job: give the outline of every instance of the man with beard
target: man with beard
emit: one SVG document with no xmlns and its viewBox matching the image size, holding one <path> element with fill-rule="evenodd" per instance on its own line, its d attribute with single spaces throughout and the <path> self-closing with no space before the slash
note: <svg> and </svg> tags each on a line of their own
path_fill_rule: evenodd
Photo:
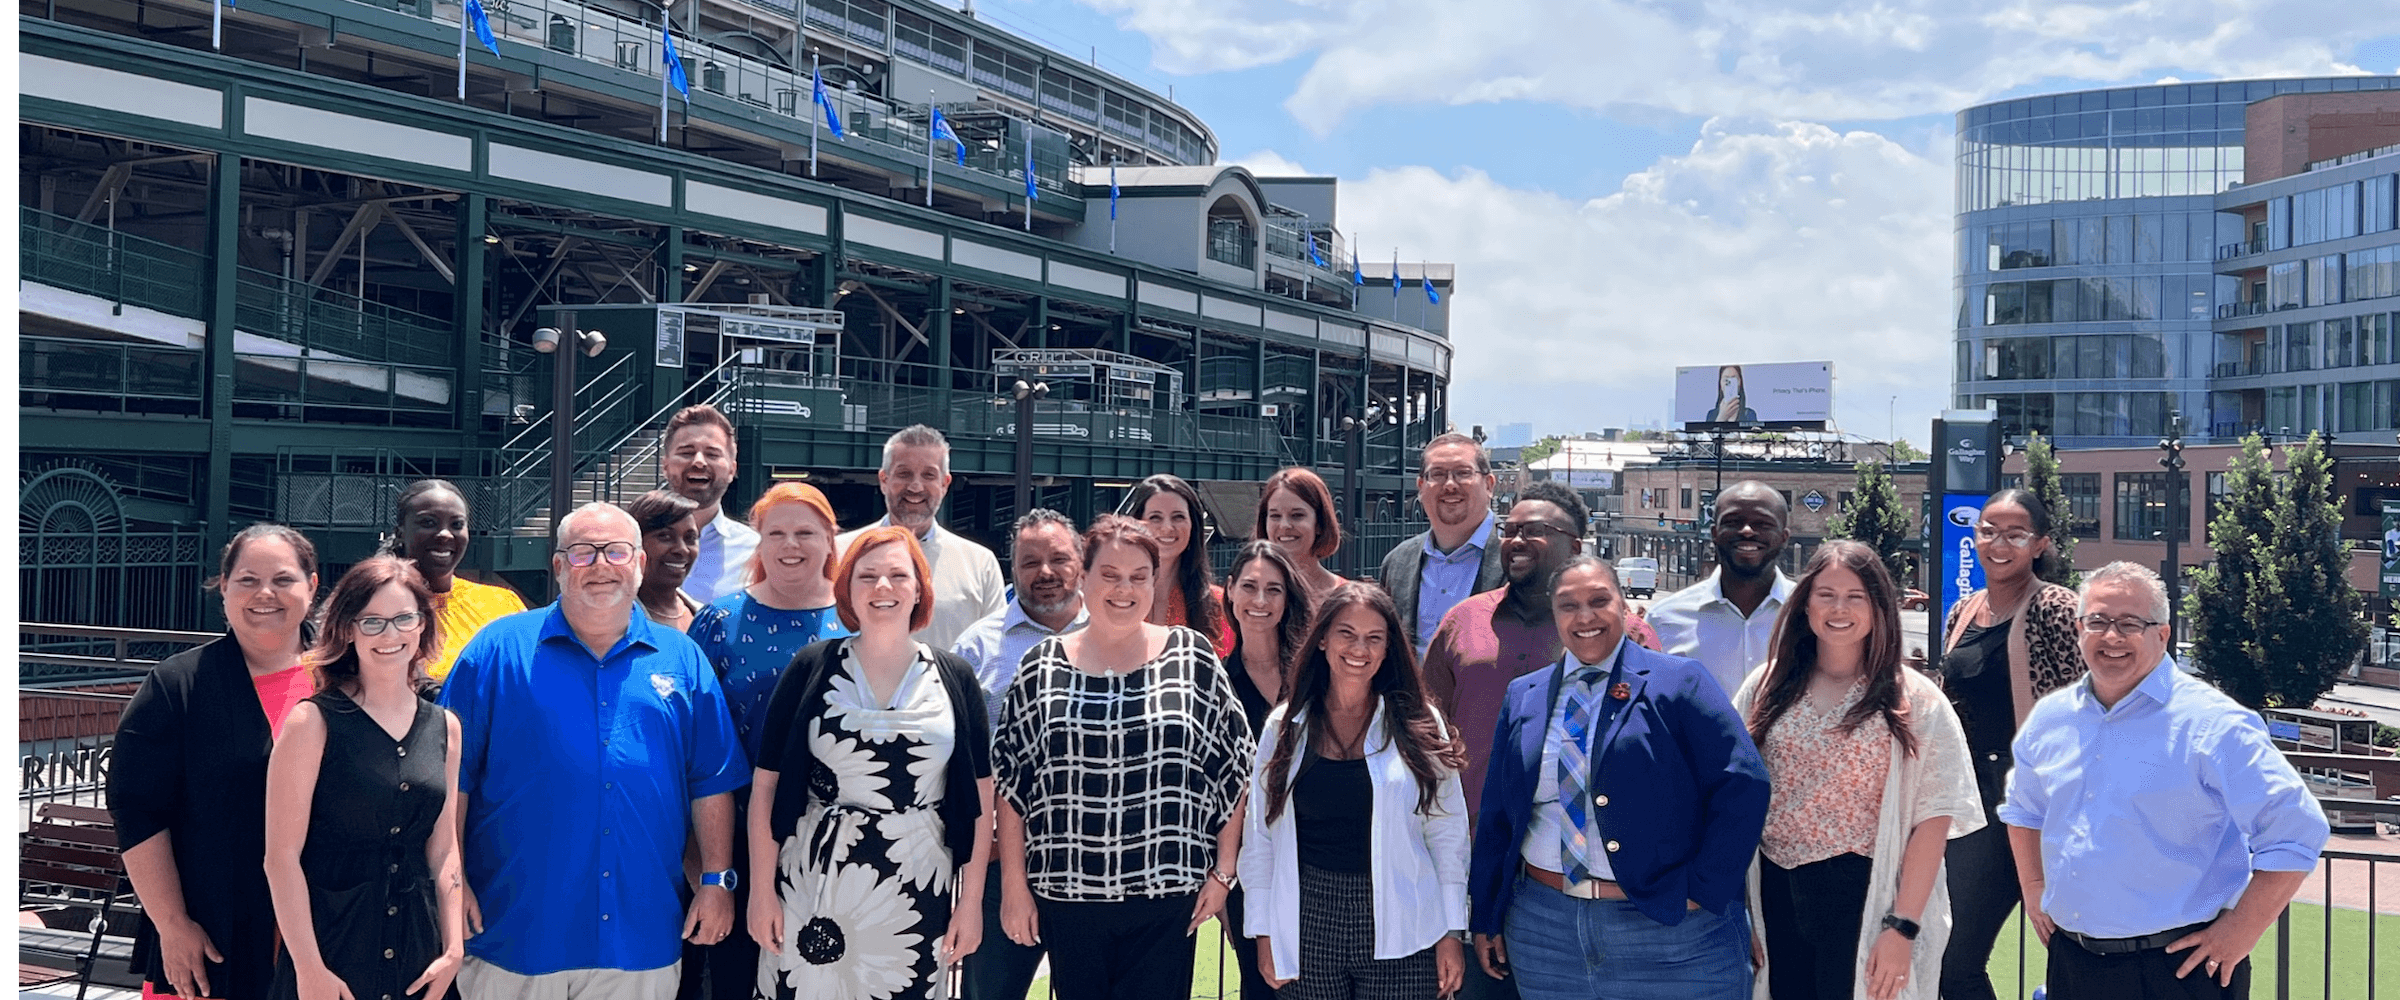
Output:
<svg viewBox="0 0 2400 1000">
<path fill-rule="evenodd" d="M 634 607 L 643 561 L 638 525 L 610 503 L 594 503 L 572 511 L 558 523 L 553 569 L 562 595 L 556 603 L 488 624 L 461 652 L 441 699 L 459 718 L 461 741 L 457 788 L 463 799 L 468 955 L 458 985 L 470 1000 L 665 1000 L 676 993 L 681 941 L 715 945 L 732 926 L 732 792 L 746 783 L 750 773 L 713 671 L 690 638 L 653 624 Z M 697 839 L 704 874 L 687 913 L 679 899 L 687 823 Z"/>
<path fill-rule="evenodd" d="M 693 519 L 700 529 L 699 549 L 681 590 L 703 605 L 745 587 L 744 573 L 759 540 L 758 534 L 723 510 L 723 500 L 735 478 L 737 452 L 732 423 L 711 405 L 701 404 L 681 409 L 671 417 L 663 434 L 660 452 L 661 474 L 667 488 L 699 504 Z"/>
<path fill-rule="evenodd" d="M 898 525 L 914 532 L 931 570 L 935 604 L 930 624 L 914 636 L 934 649 L 951 649 L 970 625 L 1006 609 L 1006 585 L 993 552 L 975 542 L 942 529 L 935 520 L 951 482 L 948 442 L 938 430 L 920 423 L 896 432 L 886 441 L 877 478 L 887 505 L 887 516 L 873 524 L 841 535 L 835 547 L 837 561 L 855 537 L 872 526 Z"/>
<path fill-rule="evenodd" d="M 1417 485 L 1419 500 L 1431 523 L 1430 530 L 1399 544 L 1383 560 L 1379 575 L 1382 584 L 1392 596 L 1411 641 L 1422 660 L 1434 632 L 1449 610 L 1467 597 L 1499 588 L 1505 581 L 1499 547 L 1491 544 L 1495 518 L 1489 507 L 1495 483 L 1487 451 L 1471 437 L 1453 432 L 1434 437 L 1424 448 Z"/>
<path fill-rule="evenodd" d="M 1708 577 L 1653 604 L 1647 617 L 1668 653 L 1700 660 L 1728 697 L 1739 688 L 1746 674 L 1769 657 L 1774 627 L 1794 585 L 1777 565 L 1788 540 L 1788 509 L 1781 493 L 1761 482 L 1746 479 L 1725 489 L 1716 499 L 1716 518 L 1710 530 L 1718 568 Z"/>
<path fill-rule="evenodd" d="M 977 621 L 959 638 L 954 651 L 972 666 L 986 693 L 990 716 L 994 719 L 1026 653 L 1044 638 L 1079 630 L 1090 621 L 1080 593 L 1083 564 L 1083 539 L 1071 520 L 1057 511 L 1037 507 L 1016 520 L 1012 561 L 1017 600 L 1000 612 Z M 1000 879 L 995 875 L 986 879 L 982 906 L 986 936 L 964 963 L 963 989 L 966 1000 L 1020 1000 L 1025 997 L 1044 953 L 1041 947 L 1019 945 L 1000 932 Z"/>
</svg>

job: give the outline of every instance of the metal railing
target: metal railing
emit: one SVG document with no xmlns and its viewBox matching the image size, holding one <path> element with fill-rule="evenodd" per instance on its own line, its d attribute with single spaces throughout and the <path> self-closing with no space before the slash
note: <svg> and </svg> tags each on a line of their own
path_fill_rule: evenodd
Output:
<svg viewBox="0 0 2400 1000">
<path fill-rule="evenodd" d="M 2218 318 L 2222 319 L 2261 315 L 2271 311 L 2264 301 L 2249 301 L 2221 304 L 2218 308 Z"/>
<path fill-rule="evenodd" d="M 2218 247 L 2217 259 L 2221 261 L 2264 253 L 2267 249 L 2265 240 L 2259 239 L 2223 244 Z"/>
<path fill-rule="evenodd" d="M 652 91 L 663 72 L 662 26 L 570 0 L 511 0 L 490 7 L 489 23 L 496 37 L 595 63 L 650 79 Z M 774 61 L 687 36 L 674 41 L 693 93 L 716 94 L 795 121 L 804 131 L 819 112 L 813 102 L 813 82 L 805 69 L 797 72 Z M 1023 190 L 1024 129 L 1036 130 L 1034 166 L 1037 189 L 1069 194 L 1067 137 L 1009 111 L 980 102 L 970 105 L 944 105 L 945 114 L 958 119 L 963 108 L 1008 118 L 1010 135 L 1002 141 L 970 144 L 965 169 L 995 177 L 998 187 Z M 828 129 L 820 137 L 820 147 L 839 151 L 844 142 L 870 143 L 917 161 L 926 156 L 929 104 L 894 101 L 828 86 L 827 97 L 840 112 L 849 139 L 835 140 Z M 413 8 L 420 16 L 455 28 L 461 16 L 460 5 L 444 1 Z M 955 167 L 957 161 L 945 141 L 936 158 Z M 808 20 L 823 24 L 827 15 L 811 4 Z"/>
<path fill-rule="evenodd" d="M 240 268 L 236 288 L 235 322 L 242 331 L 288 343 L 308 352 L 335 355 L 337 360 L 443 367 L 451 364 L 452 325 L 448 320 L 389 306 L 346 293 L 250 268 Z"/>
<path fill-rule="evenodd" d="M 400 422 L 397 416 L 403 412 L 448 416 L 455 387 L 452 368 L 271 355 L 237 354 L 234 400 L 247 405 L 245 416 L 342 422 L 342 416 L 365 416 L 374 423 Z"/>
<path fill-rule="evenodd" d="M 66 409 L 199 415 L 203 398 L 204 352 L 196 349 L 127 342 L 111 342 L 20 335 L 20 406 Z"/>
<path fill-rule="evenodd" d="M 1311 225 L 1305 220 L 1285 222 L 1271 220 L 1264 224 L 1265 250 L 1270 255 L 1299 263 L 1330 275 L 1347 274 L 1349 258 L 1345 255 L 1343 236 L 1332 227 Z M 1323 262 L 1311 259 L 1309 240 L 1311 233 L 1316 237 L 1315 255 Z"/>
<path fill-rule="evenodd" d="M 119 313 L 126 304 L 190 318 L 203 316 L 208 258 L 198 252 L 23 206 L 20 211 L 20 279 L 99 296 L 115 304 Z"/>
</svg>

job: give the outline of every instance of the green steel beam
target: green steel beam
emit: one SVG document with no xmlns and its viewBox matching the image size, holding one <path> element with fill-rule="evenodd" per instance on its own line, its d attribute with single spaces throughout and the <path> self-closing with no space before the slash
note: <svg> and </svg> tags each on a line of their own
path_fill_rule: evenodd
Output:
<svg viewBox="0 0 2400 1000">
<path fill-rule="evenodd" d="M 453 305 L 457 371 L 461 374 L 456 393 L 456 426 L 471 435 L 481 426 L 484 310 L 491 287 L 487 279 L 486 234 L 489 198 L 468 192 L 457 201 L 456 254 Z"/>
<path fill-rule="evenodd" d="M 233 412 L 237 372 L 235 355 L 236 293 L 239 259 L 242 156 L 234 153 L 219 153 L 213 163 L 206 236 L 209 264 L 208 317 L 204 368 L 207 378 L 209 445 L 205 477 L 204 518 L 209 534 L 202 551 L 215 551 L 230 539 L 232 458 L 234 453 Z M 240 87 L 231 88 L 227 111 L 238 121 Z"/>
</svg>

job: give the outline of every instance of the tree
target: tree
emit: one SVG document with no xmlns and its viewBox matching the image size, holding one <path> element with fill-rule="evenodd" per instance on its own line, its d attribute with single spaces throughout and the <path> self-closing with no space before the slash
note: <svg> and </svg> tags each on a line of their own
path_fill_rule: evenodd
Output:
<svg viewBox="0 0 2400 1000">
<path fill-rule="evenodd" d="M 2348 553 L 2339 536 L 2340 505 L 2331 488 L 2331 462 L 2321 438 L 2315 435 L 2287 452 L 2288 475 L 2278 481 L 2262 439 L 2252 434 L 2228 470 L 2227 493 L 2208 529 L 2216 564 L 2197 575 L 2186 605 L 2194 627 L 2194 657 L 2202 676 L 2250 708 L 2309 706 L 2335 683 L 2367 641 L 2362 599 L 2346 580 Z"/>
<path fill-rule="evenodd" d="M 2288 452 L 2289 488 L 2278 507 L 2271 538 L 2283 578 L 2284 613 L 2269 620 L 2275 632 L 2266 684 L 2269 698 L 2282 707 L 2308 708 L 2335 684 L 2364 647 L 2369 634 L 2363 618 L 2363 597 L 2347 582 L 2348 551 L 2339 534 L 2342 501 L 2332 490 L 2332 462 L 2322 435 L 2315 434 Z"/>
<path fill-rule="evenodd" d="M 2277 503 L 2275 478 L 2264 441 L 2256 433 L 2243 439 L 2241 453 L 2229 461 L 2225 492 L 2208 527 L 2208 538 L 2215 557 L 2213 564 L 2194 573 L 2185 611 L 2191 622 L 2192 656 L 2199 674 L 2246 707 L 2266 707 L 2269 638 L 2267 625 L 2283 603 L 2280 580 L 2272 570 L 2274 556 L 2271 545 Z"/>
<path fill-rule="evenodd" d="M 1557 452 L 1562 446 L 1560 438 L 1553 436 L 1543 438 L 1524 447 L 1519 453 L 1519 462 L 1522 467 L 1527 467 Z"/>
<path fill-rule="evenodd" d="M 1893 462 L 1900 463 L 1912 463 L 1926 460 L 1930 456 L 1926 453 L 1904 440 L 1896 440 L 1890 443 L 1889 452 Z"/>
<path fill-rule="evenodd" d="M 2034 432 L 2027 442 L 2024 488 L 2038 500 L 2051 516 L 2050 540 L 2054 557 L 2042 578 L 2046 582 L 2066 586 L 2073 585 L 2072 555 L 2075 542 L 2073 535 L 2073 517 L 2059 472 L 2059 465 L 2052 445 L 2038 432 Z"/>
<path fill-rule="evenodd" d="M 1873 549 L 1891 572 L 1900 579 L 1904 568 L 1903 544 L 1911 537 L 1915 517 L 1903 509 L 1893 482 L 1881 462 L 1863 461 L 1856 464 L 1854 498 L 1850 506 L 1830 519 L 1827 526 L 1828 536 L 1859 541 Z"/>
</svg>

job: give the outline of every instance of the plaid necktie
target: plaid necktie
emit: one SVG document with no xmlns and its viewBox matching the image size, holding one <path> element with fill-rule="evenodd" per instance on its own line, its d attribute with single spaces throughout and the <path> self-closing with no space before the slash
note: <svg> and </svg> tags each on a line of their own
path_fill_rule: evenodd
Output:
<svg viewBox="0 0 2400 1000">
<path fill-rule="evenodd" d="M 1600 667 L 1583 665 L 1562 683 L 1561 697 L 1569 701 L 1564 723 L 1564 740 L 1557 753 L 1559 802 L 1568 821 L 1562 835 L 1562 852 L 1569 886 L 1590 879 L 1590 858 L 1587 832 L 1589 804 L 1589 734 L 1599 703 L 1591 694 L 1594 688 L 1606 675 Z"/>
</svg>

